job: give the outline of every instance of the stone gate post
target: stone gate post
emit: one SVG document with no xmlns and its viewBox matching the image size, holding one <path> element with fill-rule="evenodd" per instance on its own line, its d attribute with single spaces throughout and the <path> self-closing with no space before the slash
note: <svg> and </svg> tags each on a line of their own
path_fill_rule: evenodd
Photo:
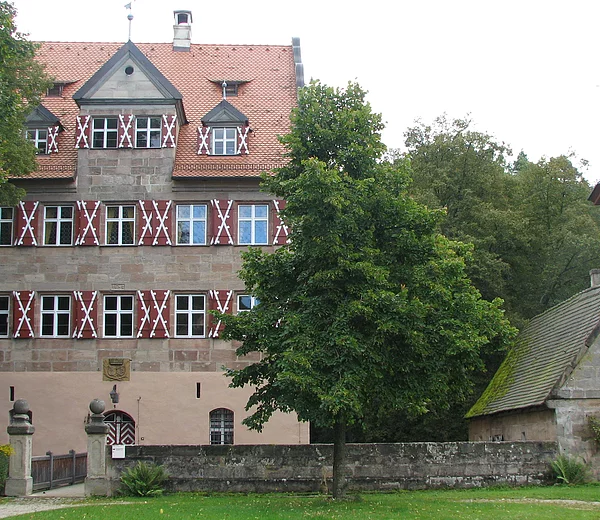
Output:
<svg viewBox="0 0 600 520">
<path fill-rule="evenodd" d="M 108 430 L 108 426 L 104 423 L 104 418 L 103 413 L 105 409 L 105 404 L 103 400 L 95 399 L 90 402 L 89 409 L 92 412 L 89 423 L 84 427 L 87 434 L 87 475 L 85 481 L 85 496 L 110 496 L 110 483 L 107 475 L 106 454 L 106 442 Z"/>
<path fill-rule="evenodd" d="M 28 413 L 30 409 L 27 401 L 22 398 L 14 402 L 12 413 L 12 418 L 7 430 L 14 453 L 9 457 L 9 473 L 5 485 L 5 494 L 8 496 L 23 496 L 30 495 L 33 490 L 33 480 L 31 474 L 32 444 L 32 438 L 35 428 L 30 422 Z"/>
</svg>

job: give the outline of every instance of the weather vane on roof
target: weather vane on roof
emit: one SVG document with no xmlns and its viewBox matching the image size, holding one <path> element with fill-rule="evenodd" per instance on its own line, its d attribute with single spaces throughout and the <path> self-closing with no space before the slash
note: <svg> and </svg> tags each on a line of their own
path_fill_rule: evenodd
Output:
<svg viewBox="0 0 600 520">
<path fill-rule="evenodd" d="M 132 6 L 132 2 L 130 2 L 124 6 L 125 8 L 129 10 L 129 15 L 128 13 L 127 18 L 129 21 L 129 34 L 128 39 L 130 42 L 131 38 L 131 28 L 132 24 L 131 23 L 133 19 L 133 16 L 131 12 Z"/>
</svg>

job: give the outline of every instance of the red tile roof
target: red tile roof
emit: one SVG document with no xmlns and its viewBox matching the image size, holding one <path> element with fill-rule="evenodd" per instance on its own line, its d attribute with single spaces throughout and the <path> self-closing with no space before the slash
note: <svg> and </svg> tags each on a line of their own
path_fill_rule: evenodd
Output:
<svg viewBox="0 0 600 520">
<path fill-rule="evenodd" d="M 296 104 L 296 79 L 292 46 L 240 45 L 214 45 L 192 44 L 190 52 L 173 51 L 172 43 L 136 44 L 139 49 L 181 93 L 188 123 L 180 128 L 177 145 L 174 177 L 254 177 L 283 163 L 283 147 L 277 142 L 277 136 L 289 132 L 289 113 Z M 71 97 L 123 44 L 117 43 L 93 43 L 43 42 L 38 53 L 40 61 L 45 63 L 48 72 L 56 82 L 66 82 L 62 97 L 45 97 L 42 104 L 59 118 L 65 129 L 58 137 L 59 153 L 38 157 L 39 169 L 28 178 L 72 178 L 76 169 L 77 153 L 75 146 L 76 117 L 80 110 Z M 240 85 L 238 97 L 228 97 L 229 102 L 248 117 L 252 131 L 249 138 L 250 154 L 238 156 L 209 156 L 197 154 L 197 127 L 201 125 L 201 118 L 222 100 L 221 87 L 212 81 L 218 78 L 248 82 Z"/>
</svg>

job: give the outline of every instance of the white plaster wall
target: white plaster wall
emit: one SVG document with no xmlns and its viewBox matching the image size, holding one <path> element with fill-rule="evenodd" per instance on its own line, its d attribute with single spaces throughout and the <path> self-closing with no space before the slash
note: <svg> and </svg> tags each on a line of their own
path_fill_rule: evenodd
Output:
<svg viewBox="0 0 600 520">
<path fill-rule="evenodd" d="M 222 373 L 186 372 L 158 373 L 154 372 L 132 372 L 131 381 L 117 383 L 120 401 L 116 408 L 130 414 L 136 422 L 136 435 L 138 444 L 209 444 L 209 412 L 218 407 L 230 408 L 234 413 L 234 444 L 309 444 L 309 428 L 307 423 L 299 423 L 294 414 L 275 414 L 260 434 L 249 430 L 240 423 L 249 414 L 243 409 L 251 392 L 247 389 L 229 389 L 229 381 Z M 9 387 L 14 386 L 16 399 L 27 399 L 33 414 L 33 423 L 36 429 L 33 439 L 33 456 L 43 455 L 49 450 L 57 454 L 67 453 L 71 449 L 81 452 L 86 451 L 87 441 L 84 429 L 91 399 L 99 398 L 107 402 L 107 410 L 113 408 L 109 395 L 114 383 L 101 380 L 101 372 L 53 372 L 31 373 L 4 373 L 0 387 L 0 417 L 4 417 L 6 426 L 13 403 L 9 401 Z M 3 426 L 0 430 L 0 444 L 8 442 L 7 429 Z M 201 397 L 196 399 L 196 385 L 201 382 Z"/>
</svg>

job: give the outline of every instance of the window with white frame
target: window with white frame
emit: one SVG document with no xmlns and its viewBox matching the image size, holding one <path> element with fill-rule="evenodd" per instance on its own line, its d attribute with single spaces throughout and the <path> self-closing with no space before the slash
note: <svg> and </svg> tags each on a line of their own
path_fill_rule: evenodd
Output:
<svg viewBox="0 0 600 520">
<path fill-rule="evenodd" d="M 13 242 L 13 230 L 14 226 L 13 222 L 14 216 L 14 208 L 10 207 L 0 207 L 0 246 L 11 246 Z"/>
<path fill-rule="evenodd" d="M 239 244 L 246 245 L 263 245 L 268 243 L 268 205 L 239 205 L 238 210 L 238 230 Z"/>
<path fill-rule="evenodd" d="M 176 241 L 177 245 L 206 245 L 207 205 L 177 205 L 176 212 L 177 236 Z"/>
<path fill-rule="evenodd" d="M 9 333 L 9 323 L 10 301 L 10 297 L 7 295 L 0 295 L 0 337 L 8 337 Z"/>
<path fill-rule="evenodd" d="M 210 443 L 216 445 L 233 444 L 234 415 L 232 410 L 222 408 L 215 409 L 210 412 Z"/>
<path fill-rule="evenodd" d="M 136 126 L 135 135 L 135 144 L 136 148 L 161 148 L 161 131 L 162 121 L 161 117 L 136 117 L 135 128 Z"/>
<path fill-rule="evenodd" d="M 28 140 L 32 142 L 36 148 L 36 153 L 41 154 L 47 154 L 48 131 L 45 127 L 44 129 L 27 129 L 27 136 Z"/>
<path fill-rule="evenodd" d="M 106 209 L 106 229 L 105 240 L 107 245 L 134 245 L 135 215 L 135 206 L 108 206 Z"/>
<path fill-rule="evenodd" d="M 243 312 L 250 311 L 254 307 L 260 303 L 259 299 L 253 296 L 249 295 L 238 295 L 237 304 L 237 309 L 238 313 Z"/>
<path fill-rule="evenodd" d="M 212 129 L 212 155 L 237 155 L 237 129 L 234 127 L 218 127 Z"/>
<path fill-rule="evenodd" d="M 205 337 L 205 296 L 197 294 L 190 294 L 188 295 L 176 295 L 175 300 L 175 333 L 176 337 Z"/>
<path fill-rule="evenodd" d="M 117 118 L 94 118 L 92 124 L 92 148 L 117 148 L 118 126 L 118 122 Z"/>
<path fill-rule="evenodd" d="M 41 336 L 46 337 L 70 337 L 71 297 L 65 295 L 54 295 L 50 296 L 41 296 Z"/>
<path fill-rule="evenodd" d="M 73 239 L 73 224 L 74 208 L 71 206 L 46 206 L 44 209 L 44 244 L 57 246 L 72 245 Z"/>
<path fill-rule="evenodd" d="M 133 337 L 134 309 L 134 297 L 131 295 L 105 295 L 104 300 L 104 337 L 114 337 L 118 338 Z"/>
</svg>

